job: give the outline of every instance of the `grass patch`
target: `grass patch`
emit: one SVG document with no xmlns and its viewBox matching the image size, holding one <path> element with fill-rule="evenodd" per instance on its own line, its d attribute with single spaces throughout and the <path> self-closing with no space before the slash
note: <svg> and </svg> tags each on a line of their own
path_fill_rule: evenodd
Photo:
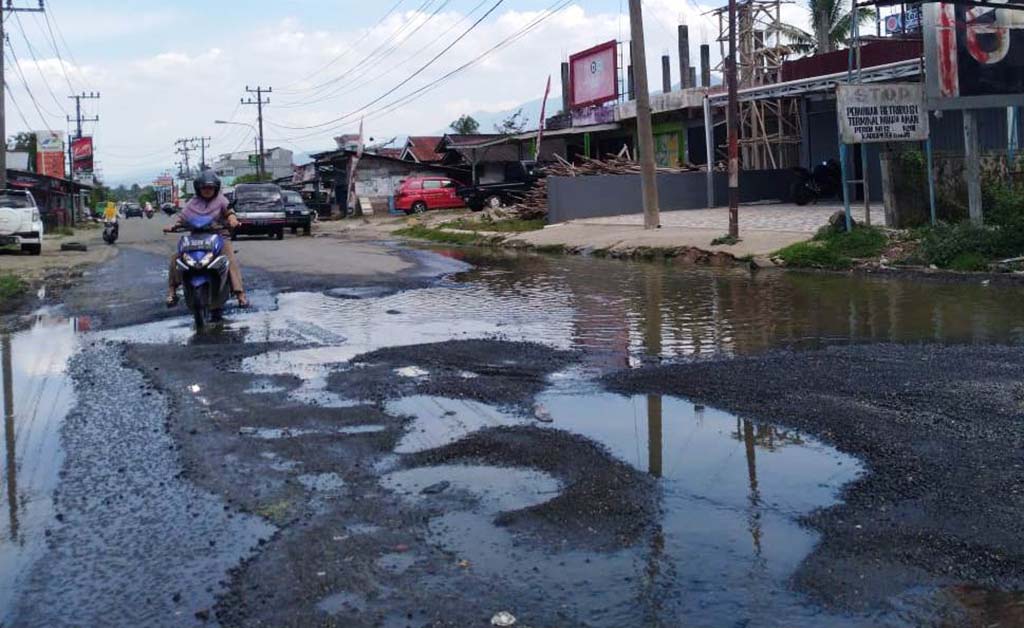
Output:
<svg viewBox="0 0 1024 628">
<path fill-rule="evenodd" d="M 394 231 L 393 233 L 399 236 L 439 243 L 450 244 L 468 245 L 477 244 L 486 244 L 488 240 L 474 233 L 456 233 L 425 227 L 421 225 L 414 225 Z"/>
<path fill-rule="evenodd" d="M 4 309 L 12 302 L 24 294 L 27 289 L 27 284 L 18 276 L 11 274 L 0 274 L 0 310 Z"/>
<path fill-rule="evenodd" d="M 821 242 L 812 240 L 793 244 L 778 251 L 775 255 L 783 261 L 786 266 L 801 268 L 813 268 L 835 270 L 848 269 L 852 264 L 852 258 L 841 255 Z"/>
<path fill-rule="evenodd" d="M 74 236 L 74 231 L 71 227 L 65 226 L 59 226 L 54 229 L 51 233 L 51 235 L 63 237 L 70 236 Z"/>
<path fill-rule="evenodd" d="M 520 233 L 543 229 L 546 223 L 544 219 L 522 220 L 523 219 L 481 220 L 473 220 L 461 218 L 441 224 L 442 228 L 457 229 L 471 231 L 485 231 L 509 233 Z"/>
<path fill-rule="evenodd" d="M 975 252 L 964 252 L 959 254 L 950 261 L 948 268 L 952 270 L 969 272 L 974 271 L 986 271 L 989 267 L 988 261 L 982 254 Z"/>
<path fill-rule="evenodd" d="M 812 240 L 791 245 L 780 250 L 776 254 L 787 266 L 803 268 L 813 268 L 835 270 L 843 270 L 852 267 L 854 259 L 876 257 L 880 255 L 888 243 L 888 239 L 884 232 L 870 227 L 857 227 L 851 232 L 837 232 L 828 228 L 822 229 Z"/>
</svg>

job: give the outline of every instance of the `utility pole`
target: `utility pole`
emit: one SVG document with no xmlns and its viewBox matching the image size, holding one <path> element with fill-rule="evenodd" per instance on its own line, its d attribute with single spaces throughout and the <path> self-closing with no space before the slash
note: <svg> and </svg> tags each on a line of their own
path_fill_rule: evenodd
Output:
<svg viewBox="0 0 1024 628">
<path fill-rule="evenodd" d="M 653 135 L 642 16 L 641 0 L 629 0 L 630 21 L 633 76 L 636 102 L 636 113 L 639 155 L 641 166 L 641 185 L 642 191 L 645 229 L 654 229 L 660 227 Z"/>
<path fill-rule="evenodd" d="M 81 138 L 83 133 L 82 126 L 82 122 L 99 122 L 98 115 L 91 118 L 87 117 L 83 118 L 81 110 L 81 100 L 86 99 L 99 99 L 101 95 L 97 92 L 91 92 L 87 94 L 83 91 L 82 94 L 69 96 L 68 99 L 74 99 L 76 103 L 76 114 L 74 120 L 76 123 L 76 138 Z M 69 115 L 67 118 L 68 122 L 74 121 Z"/>
<path fill-rule="evenodd" d="M 736 47 L 737 42 L 736 29 L 736 15 L 737 11 L 736 0 L 729 0 L 728 10 L 729 20 L 729 56 L 726 63 L 728 96 L 727 124 L 728 136 L 728 170 L 729 236 L 734 239 L 739 239 L 738 211 L 739 191 L 739 171 L 738 136 L 739 114 L 737 78 Z"/>
<path fill-rule="evenodd" d="M 263 121 L 262 108 L 264 104 L 270 104 L 270 98 L 264 98 L 264 94 L 272 93 L 272 87 L 264 88 L 257 86 L 254 90 L 246 86 L 244 90 L 248 93 L 256 93 L 256 99 L 254 100 L 250 97 L 241 99 L 241 104 L 251 105 L 253 104 L 257 105 L 258 119 L 259 154 L 258 158 L 259 170 L 259 175 L 262 179 L 266 174 L 264 158 L 264 144 Z"/>
<path fill-rule="evenodd" d="M 192 145 L 193 139 L 191 138 L 180 138 L 174 144 L 179 147 L 175 151 L 183 156 L 184 172 L 184 178 L 186 179 L 190 177 L 191 173 L 189 162 L 190 154 L 196 148 Z"/>
<path fill-rule="evenodd" d="M 198 142 L 200 146 L 200 165 L 199 167 L 200 171 L 204 170 L 207 168 L 205 160 L 205 152 L 208 145 L 212 138 L 210 137 L 198 137 L 190 139 L 194 142 Z"/>
<path fill-rule="evenodd" d="M 6 89 L 4 59 L 4 55 L 0 53 L 0 190 L 7 189 L 7 144 L 5 111 Z M 5 4 L 0 5 L 0 48 L 7 41 L 3 26 L 8 13 L 19 12 L 44 12 L 44 0 L 38 0 L 38 8 L 15 7 L 12 0 L 6 0 Z"/>
</svg>

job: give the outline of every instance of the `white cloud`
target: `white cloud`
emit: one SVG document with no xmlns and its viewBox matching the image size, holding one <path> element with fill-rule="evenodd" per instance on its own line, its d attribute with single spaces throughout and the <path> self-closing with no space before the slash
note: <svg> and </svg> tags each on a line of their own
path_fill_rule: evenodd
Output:
<svg viewBox="0 0 1024 628">
<path fill-rule="evenodd" d="M 249 146 L 245 127 L 216 127 L 212 120 L 235 115 L 235 121 L 255 122 L 255 107 L 238 106 L 246 85 L 272 85 L 271 103 L 266 109 L 268 142 L 303 151 L 331 147 L 331 136 L 358 128 L 359 114 L 315 133 L 283 129 L 279 126 L 309 126 L 354 112 L 396 85 L 443 48 L 477 18 L 450 11 L 439 14 L 413 36 L 404 38 L 426 16 L 409 13 L 393 16 L 369 32 L 365 26 L 331 31 L 324 21 L 312 25 L 291 18 L 248 29 L 218 29 L 169 40 L 162 51 L 131 59 L 126 53 L 116 58 L 68 69 L 76 88 L 101 90 L 103 99 L 87 107 L 101 116 L 95 145 L 107 179 L 115 181 L 144 172 L 153 174 L 174 164 L 173 143 L 178 137 L 213 135 L 217 140 L 211 149 L 215 154 Z M 558 104 L 560 62 L 573 52 L 610 39 L 629 37 L 628 15 L 589 12 L 580 4 L 567 8 L 512 45 L 496 53 L 411 104 L 386 115 L 368 115 L 366 133 L 379 137 L 434 132 L 460 114 L 475 111 L 500 111 L 541 96 L 548 75 L 552 75 L 554 107 Z M 711 43 L 713 63 L 718 61 L 717 26 L 705 12 L 714 7 L 691 0 L 646 0 L 644 4 L 650 85 L 660 85 L 660 54 L 670 51 L 674 82 L 678 80 L 676 26 L 681 18 L 690 25 L 691 63 L 698 64 L 700 43 Z M 390 96 L 368 108 L 371 113 L 392 100 L 440 77 L 537 18 L 538 12 L 509 10 L 491 16 L 431 67 Z M 135 16 L 95 14 L 88 18 L 95 32 L 116 33 L 119 25 L 130 23 L 134 32 L 165 32 L 183 18 L 168 10 Z M 56 88 L 64 79 L 56 59 L 41 60 L 45 77 Z M 34 129 L 39 125 L 22 90 L 15 85 L 14 94 Z M 24 67 L 34 93 L 40 98 L 46 91 L 35 69 Z M 376 49 L 380 55 L 367 64 L 355 65 Z M 22 126 L 11 115 L 10 132 Z M 50 122 L 64 129 L 63 116 Z M 324 73 L 305 77 L 330 63 Z M 309 88 L 326 81 L 328 85 L 315 91 Z M 75 24 L 76 31 L 91 26 Z M 345 73 L 340 81 L 329 80 Z"/>
</svg>

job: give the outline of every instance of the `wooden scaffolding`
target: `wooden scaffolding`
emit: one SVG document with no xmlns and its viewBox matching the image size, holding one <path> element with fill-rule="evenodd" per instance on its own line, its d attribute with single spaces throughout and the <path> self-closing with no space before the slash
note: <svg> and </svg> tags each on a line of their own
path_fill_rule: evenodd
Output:
<svg viewBox="0 0 1024 628">
<path fill-rule="evenodd" d="M 798 165 L 801 139 L 801 118 L 798 98 L 780 98 L 740 101 L 739 147 L 743 167 L 750 169 L 775 169 L 788 168 Z M 782 63 L 791 50 L 782 43 L 781 0 L 737 0 L 737 80 L 739 89 L 761 86 L 779 82 Z M 711 11 L 718 18 L 721 61 L 716 69 L 724 74 L 728 53 L 729 31 L 728 6 Z"/>
</svg>

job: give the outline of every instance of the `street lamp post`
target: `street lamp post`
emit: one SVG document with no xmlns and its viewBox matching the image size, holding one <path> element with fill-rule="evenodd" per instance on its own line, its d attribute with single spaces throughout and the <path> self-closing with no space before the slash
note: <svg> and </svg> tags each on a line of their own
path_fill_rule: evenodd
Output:
<svg viewBox="0 0 1024 628">
<path fill-rule="evenodd" d="M 215 120 L 214 123 L 220 125 L 231 125 L 244 126 L 250 128 L 254 134 L 254 155 L 256 155 L 259 163 L 262 163 L 263 156 L 260 154 L 259 147 L 259 134 L 254 125 L 247 123 L 219 120 Z M 257 173 L 259 173 L 259 167 L 257 166 Z"/>
</svg>

